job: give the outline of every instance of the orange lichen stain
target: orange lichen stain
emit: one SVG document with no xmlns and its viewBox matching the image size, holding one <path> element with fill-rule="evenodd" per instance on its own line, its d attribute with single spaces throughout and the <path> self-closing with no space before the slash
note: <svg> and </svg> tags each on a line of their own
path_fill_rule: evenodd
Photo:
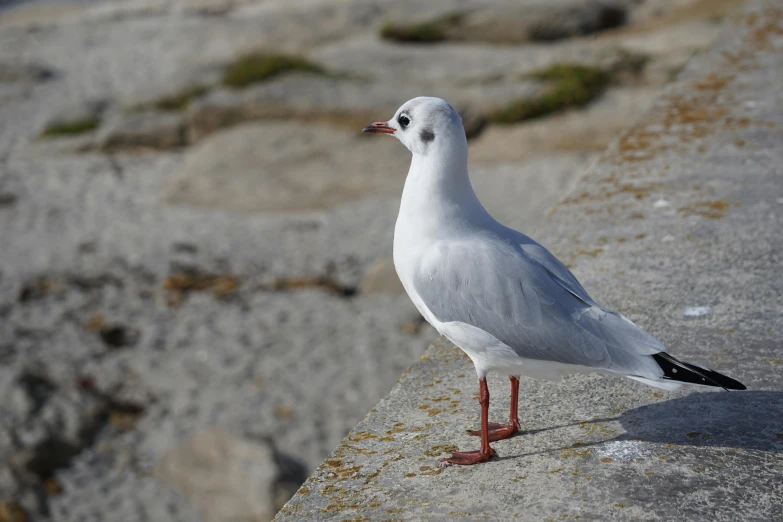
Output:
<svg viewBox="0 0 783 522">
<path fill-rule="evenodd" d="M 693 88 L 700 91 L 707 90 L 719 90 L 729 83 L 733 76 L 724 76 L 713 72 L 704 78 L 694 83 Z"/>
<path fill-rule="evenodd" d="M 662 461 L 664 461 L 668 459 L 668 457 L 666 456 L 659 456 L 658 459 Z"/>
<path fill-rule="evenodd" d="M 594 258 L 605 250 L 601 248 L 596 248 L 592 250 L 578 249 L 574 252 L 574 256 L 585 256 Z"/>
<path fill-rule="evenodd" d="M 781 23 L 783 16 L 779 8 L 771 7 L 763 10 L 763 15 L 759 18 L 754 18 L 751 24 L 748 16 L 748 25 L 752 27 L 756 26 L 756 21 L 761 20 L 761 25 L 755 28 L 751 33 L 752 42 L 756 44 L 757 49 L 770 49 L 773 44 L 770 41 L 770 36 L 779 36 L 783 35 L 783 23 Z"/>
<path fill-rule="evenodd" d="M 342 460 L 338 459 L 327 459 L 327 460 L 323 462 L 328 466 L 333 467 L 338 467 L 343 465 L 343 464 Z"/>
<path fill-rule="evenodd" d="M 348 440 L 352 442 L 357 442 L 370 439 L 377 439 L 378 436 L 368 432 L 355 432 L 348 435 Z"/>
<path fill-rule="evenodd" d="M 458 447 L 454 444 L 439 444 L 431 446 L 428 450 L 426 450 L 423 452 L 425 456 L 430 457 L 435 457 L 439 456 L 443 453 L 452 453 L 458 451 Z"/>
<path fill-rule="evenodd" d="M 560 454 L 560 458 L 566 458 L 575 457 L 586 458 L 592 454 L 592 449 L 577 450 L 569 448 L 565 448 Z"/>
<path fill-rule="evenodd" d="M 644 219 L 645 217 L 646 216 L 642 213 L 640 213 L 636 212 L 638 213 L 633 213 L 629 216 L 633 219 Z"/>
<path fill-rule="evenodd" d="M 720 328 L 716 328 L 716 331 L 720 333 L 731 334 L 735 333 L 737 331 L 734 329 L 730 329 L 732 328 L 726 329 Z"/>
<path fill-rule="evenodd" d="M 386 436 L 387 435 L 391 435 L 405 431 L 404 428 L 404 424 L 400 422 L 398 422 L 392 425 L 392 429 L 385 431 Z"/>
<path fill-rule="evenodd" d="M 426 398 L 424 399 L 432 402 L 436 402 L 449 401 L 452 399 L 450 397 L 446 396 L 440 396 L 442 397 L 432 398 Z"/>
<path fill-rule="evenodd" d="M 181 303 L 185 294 L 192 292 L 203 291 L 209 292 L 217 298 L 226 298 L 236 293 L 239 288 L 239 281 L 234 275 L 220 275 L 203 272 L 178 272 L 170 275 L 164 280 L 162 286 L 167 293 L 166 298 L 168 306 L 175 307 Z"/>
<path fill-rule="evenodd" d="M 95 333 L 100 332 L 105 325 L 104 315 L 99 312 L 95 312 L 97 313 L 92 314 L 83 325 L 83 328 L 87 331 Z"/>
<path fill-rule="evenodd" d="M 462 349 L 458 348 L 454 348 L 452 351 L 454 357 L 457 358 L 461 358 L 465 359 L 469 357 L 467 355 Z"/>
<path fill-rule="evenodd" d="M 436 475 L 440 474 L 443 470 L 443 468 L 433 468 L 430 466 L 420 466 L 420 471 L 422 476 L 429 476 Z"/>
<path fill-rule="evenodd" d="M 678 211 L 687 216 L 695 215 L 711 219 L 719 219 L 725 217 L 727 209 L 729 208 L 729 203 L 724 200 L 713 200 L 715 201 L 693 203 L 679 208 Z"/>
<path fill-rule="evenodd" d="M 430 409 L 427 414 L 431 417 L 435 416 L 443 412 L 443 410 L 432 408 L 434 409 Z"/>
<path fill-rule="evenodd" d="M 355 454 L 363 455 L 368 456 L 372 455 L 377 454 L 377 451 L 371 450 L 364 448 L 354 446 L 344 443 L 340 447 Z"/>
<path fill-rule="evenodd" d="M 646 234 L 642 233 L 640 234 L 636 234 L 638 235 L 634 236 L 634 239 L 639 240 L 644 239 L 646 236 Z"/>
<path fill-rule="evenodd" d="M 608 457 L 602 457 L 604 458 L 600 458 L 600 462 L 605 463 L 609 463 L 613 462 L 613 459 Z"/>
<path fill-rule="evenodd" d="M 288 406 L 280 404 L 273 406 L 273 413 L 277 418 L 282 419 L 288 419 L 292 418 L 295 414 L 294 410 Z"/>
<path fill-rule="evenodd" d="M 360 504 L 336 503 L 333 503 L 328 505 L 324 508 L 320 510 L 322 513 L 326 513 L 342 511 L 346 509 L 358 509 L 360 506 Z"/>
</svg>

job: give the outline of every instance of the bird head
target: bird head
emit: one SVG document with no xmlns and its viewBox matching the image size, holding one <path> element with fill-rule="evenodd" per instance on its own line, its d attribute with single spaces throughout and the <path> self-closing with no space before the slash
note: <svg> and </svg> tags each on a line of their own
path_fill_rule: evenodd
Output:
<svg viewBox="0 0 783 522">
<path fill-rule="evenodd" d="M 418 97 L 408 101 L 397 110 L 393 118 L 387 121 L 380 121 L 368 124 L 362 132 L 374 133 L 391 134 L 401 141 L 413 154 L 428 155 L 434 150 L 446 150 L 454 146 L 466 147 L 466 138 L 461 118 L 454 108 L 443 99 L 431 97 Z"/>
</svg>

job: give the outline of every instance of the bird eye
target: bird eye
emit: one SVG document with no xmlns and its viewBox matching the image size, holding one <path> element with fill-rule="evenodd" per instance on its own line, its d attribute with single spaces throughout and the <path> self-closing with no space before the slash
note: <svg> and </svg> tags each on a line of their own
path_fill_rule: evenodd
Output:
<svg viewBox="0 0 783 522">
<path fill-rule="evenodd" d="M 401 115 L 398 119 L 399 122 L 403 129 L 405 129 L 410 123 L 410 119 L 405 115 Z"/>
</svg>

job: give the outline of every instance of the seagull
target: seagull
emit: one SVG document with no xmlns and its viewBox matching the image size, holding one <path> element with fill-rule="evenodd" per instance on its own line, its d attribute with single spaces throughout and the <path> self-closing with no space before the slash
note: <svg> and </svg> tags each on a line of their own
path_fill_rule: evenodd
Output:
<svg viewBox="0 0 783 522">
<path fill-rule="evenodd" d="M 482 437 L 479 451 L 455 452 L 443 462 L 466 465 L 489 461 L 494 453 L 490 443 L 519 433 L 518 398 L 519 376 L 557 380 L 568 373 L 591 372 L 623 376 L 668 391 L 687 383 L 741 390 L 747 389 L 740 382 L 698 365 L 677 360 L 659 341 L 621 314 L 597 304 L 567 267 L 545 248 L 527 236 L 496 221 L 482 205 L 472 187 L 467 169 L 468 147 L 461 117 L 444 99 L 418 96 L 402 105 L 391 120 L 369 123 L 362 132 L 394 135 L 413 155 L 404 187 L 394 234 L 393 256 L 395 268 L 405 290 L 424 318 L 441 334 L 463 350 L 473 362 L 479 381 L 479 401 L 481 408 L 481 429 L 470 433 Z M 490 370 L 508 374 L 512 388 L 509 424 L 488 423 L 489 397 L 486 375 Z"/>
</svg>

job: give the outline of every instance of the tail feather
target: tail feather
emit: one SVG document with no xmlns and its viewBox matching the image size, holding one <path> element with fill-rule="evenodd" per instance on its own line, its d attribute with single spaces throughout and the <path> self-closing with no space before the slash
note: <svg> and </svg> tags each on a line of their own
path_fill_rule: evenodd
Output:
<svg viewBox="0 0 783 522">
<path fill-rule="evenodd" d="M 747 388 L 743 384 L 731 378 L 714 371 L 692 364 L 680 361 L 664 351 L 652 356 L 664 372 L 663 379 L 710 386 L 720 387 L 727 391 L 730 390 L 744 390 Z"/>
</svg>

